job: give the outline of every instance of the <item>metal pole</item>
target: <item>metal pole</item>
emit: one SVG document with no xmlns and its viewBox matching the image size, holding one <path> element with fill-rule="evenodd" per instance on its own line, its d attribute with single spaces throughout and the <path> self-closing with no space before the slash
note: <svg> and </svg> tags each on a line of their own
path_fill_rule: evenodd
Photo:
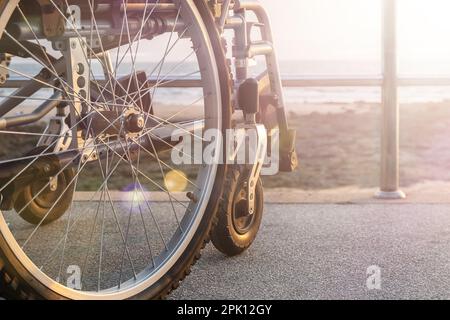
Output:
<svg viewBox="0 0 450 320">
<path fill-rule="evenodd" d="M 397 55 L 396 51 L 397 45 L 396 10 L 397 0 L 384 0 L 383 21 L 383 74 L 382 101 L 381 152 L 381 183 L 380 190 L 375 196 L 380 199 L 401 199 L 405 198 L 405 194 L 399 189 L 399 113 L 397 73 Z"/>
</svg>

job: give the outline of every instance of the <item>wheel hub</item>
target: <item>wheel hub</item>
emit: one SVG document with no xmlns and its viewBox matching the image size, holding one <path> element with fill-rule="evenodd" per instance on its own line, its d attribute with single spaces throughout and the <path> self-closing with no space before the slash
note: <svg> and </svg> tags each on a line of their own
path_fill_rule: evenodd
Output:
<svg viewBox="0 0 450 320">
<path fill-rule="evenodd" d="M 144 129 L 145 125 L 145 119 L 143 114 L 139 113 L 132 113 L 126 118 L 125 123 L 125 127 L 128 132 L 133 133 L 139 133 Z"/>
<path fill-rule="evenodd" d="M 250 229 L 254 221 L 256 215 L 252 214 L 248 211 L 247 202 L 247 194 L 245 189 L 241 189 L 237 195 L 234 201 L 233 210 L 233 224 L 235 229 L 239 234 L 243 235 L 247 233 Z"/>
<path fill-rule="evenodd" d="M 145 117 L 143 113 L 139 110 L 132 107 L 128 107 L 123 113 L 122 118 L 122 122 L 123 132 L 125 136 L 134 136 L 142 132 L 146 125 Z"/>
<path fill-rule="evenodd" d="M 146 117 L 143 112 L 134 107 L 127 107 L 121 110 L 105 110 L 97 111 L 90 116 L 85 122 L 82 129 L 89 130 L 89 134 L 97 137 L 104 136 L 119 136 L 123 137 L 134 136 L 142 132 L 146 126 Z"/>
<path fill-rule="evenodd" d="M 153 113 L 153 105 L 152 101 L 149 81 L 146 73 L 138 70 L 135 74 L 131 74 L 119 79 L 115 79 L 114 92 L 109 94 L 101 94 L 96 98 L 92 95 L 96 111 L 83 122 L 83 129 L 89 130 L 94 136 L 117 136 L 119 135 L 123 137 L 134 136 L 142 132 L 146 126 L 151 126 L 151 120 Z"/>
<path fill-rule="evenodd" d="M 42 208 L 50 208 L 58 199 L 65 187 L 65 183 L 62 183 L 61 179 L 54 178 L 60 180 L 57 187 L 56 190 L 52 190 L 49 185 L 45 188 L 44 187 L 48 184 L 48 179 L 41 179 L 32 183 L 30 186 L 32 195 L 37 195 L 34 201 Z M 40 191 L 44 188 L 44 190 L 41 193 Z"/>
</svg>

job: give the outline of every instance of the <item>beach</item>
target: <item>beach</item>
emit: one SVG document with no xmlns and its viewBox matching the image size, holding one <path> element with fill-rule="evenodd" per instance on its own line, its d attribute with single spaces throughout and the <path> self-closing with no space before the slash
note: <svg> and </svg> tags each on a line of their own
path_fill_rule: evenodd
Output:
<svg viewBox="0 0 450 320">
<path fill-rule="evenodd" d="M 298 131 L 297 145 L 300 161 L 300 167 L 295 173 L 263 178 L 265 188 L 293 188 L 305 190 L 320 190 L 350 187 L 362 189 L 379 187 L 381 105 L 377 104 L 359 103 L 350 104 L 304 104 L 290 105 L 288 110 L 296 110 L 289 113 L 290 125 Z M 402 186 L 407 187 L 430 182 L 439 183 L 450 181 L 450 101 L 439 103 L 410 103 L 400 105 L 400 180 Z M 314 107 L 317 111 L 311 112 Z"/>
<path fill-rule="evenodd" d="M 381 104 L 356 102 L 354 103 L 297 103 L 288 105 L 290 126 L 297 130 L 297 149 L 301 165 L 296 172 L 263 177 L 264 187 L 269 189 L 278 188 L 314 191 L 348 188 L 355 189 L 370 189 L 379 187 L 380 141 Z M 400 106 L 400 179 L 402 187 L 408 188 L 429 183 L 437 185 L 450 181 L 450 102 L 438 103 L 405 103 Z M 0 157 L 7 157 L 10 151 L 18 156 L 32 149 L 37 138 L 19 135 L 13 139 L 5 134 L 0 140 Z M 96 190 L 99 182 L 87 169 L 86 177 L 79 182 L 79 187 L 83 190 Z M 154 160 L 149 158 L 145 166 L 147 172 L 154 172 L 160 179 L 160 169 Z M 36 132 L 42 130 L 39 124 L 27 129 Z M 167 154 L 162 158 L 166 161 L 170 161 Z M 120 187 L 119 177 L 116 187 Z M 124 174 L 128 168 L 124 166 Z M 115 184 L 114 178 L 110 183 Z"/>
</svg>

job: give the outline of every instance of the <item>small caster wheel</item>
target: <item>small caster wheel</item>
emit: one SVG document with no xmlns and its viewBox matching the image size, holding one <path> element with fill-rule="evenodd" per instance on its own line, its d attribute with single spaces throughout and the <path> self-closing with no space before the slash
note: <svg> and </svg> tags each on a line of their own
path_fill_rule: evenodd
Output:
<svg viewBox="0 0 450 320">
<path fill-rule="evenodd" d="M 18 192 L 14 202 L 14 208 L 16 212 L 20 214 L 21 218 L 30 223 L 36 225 L 40 224 L 45 225 L 55 221 L 62 217 L 69 208 L 74 194 L 74 184 L 73 180 L 76 172 L 72 169 L 67 169 L 58 176 L 54 189 L 48 186 L 49 178 L 38 179 Z"/>
<path fill-rule="evenodd" d="M 224 194 L 220 204 L 217 218 L 218 222 L 212 233 L 211 239 L 214 246 L 221 252 L 228 256 L 235 256 L 240 254 L 247 250 L 252 244 L 256 237 L 260 227 L 262 219 L 264 202 L 263 193 L 263 186 L 260 178 L 256 186 L 255 211 L 252 215 L 247 211 L 247 192 L 245 186 L 245 176 L 237 169 L 231 169 L 227 176 Z"/>
</svg>

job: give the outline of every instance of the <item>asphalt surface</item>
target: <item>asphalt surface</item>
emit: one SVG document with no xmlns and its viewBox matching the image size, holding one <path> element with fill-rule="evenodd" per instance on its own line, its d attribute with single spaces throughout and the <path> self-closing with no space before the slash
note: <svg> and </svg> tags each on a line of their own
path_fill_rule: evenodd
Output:
<svg viewBox="0 0 450 320">
<path fill-rule="evenodd" d="M 337 205 L 273 205 L 267 205 L 263 225 L 257 240 L 249 251 L 237 258 L 226 258 L 209 245 L 192 273 L 171 298 L 176 299 L 450 299 L 450 205 L 389 204 Z M 367 269 L 371 266 L 379 267 L 381 283 L 380 290 L 367 288 Z"/>
<path fill-rule="evenodd" d="M 205 250 L 202 258 L 194 268 L 191 274 L 172 295 L 169 299 L 450 299 L 450 204 L 375 204 L 371 203 L 357 204 L 267 204 L 261 230 L 255 243 L 247 252 L 236 258 L 226 258 L 210 245 Z M 44 236 L 53 230 L 63 230 L 66 217 L 35 236 L 40 240 L 36 253 L 42 252 L 55 245 L 46 241 Z M 367 269 L 373 265 L 380 273 L 375 283 L 380 285 L 379 289 L 367 288 Z M 108 255 L 117 262 L 124 254 L 119 248 L 106 248 Z M 139 244 L 133 252 L 145 249 L 145 239 L 135 237 L 132 242 Z M 88 227 L 87 218 L 74 227 L 82 231 Z M 23 222 L 17 232 L 25 232 L 31 228 Z M 74 248 L 72 252 L 86 249 L 81 245 L 88 240 L 80 239 L 80 249 Z M 93 279 L 95 279 L 97 264 L 91 265 Z M 117 279 L 102 279 L 103 284 L 114 283 Z M 107 237 L 117 237 L 117 232 L 111 230 Z M 105 259 L 103 268 L 108 268 L 109 263 Z M 83 210 L 88 217 L 89 210 Z M 67 256 L 66 261 L 72 258 Z"/>
</svg>

